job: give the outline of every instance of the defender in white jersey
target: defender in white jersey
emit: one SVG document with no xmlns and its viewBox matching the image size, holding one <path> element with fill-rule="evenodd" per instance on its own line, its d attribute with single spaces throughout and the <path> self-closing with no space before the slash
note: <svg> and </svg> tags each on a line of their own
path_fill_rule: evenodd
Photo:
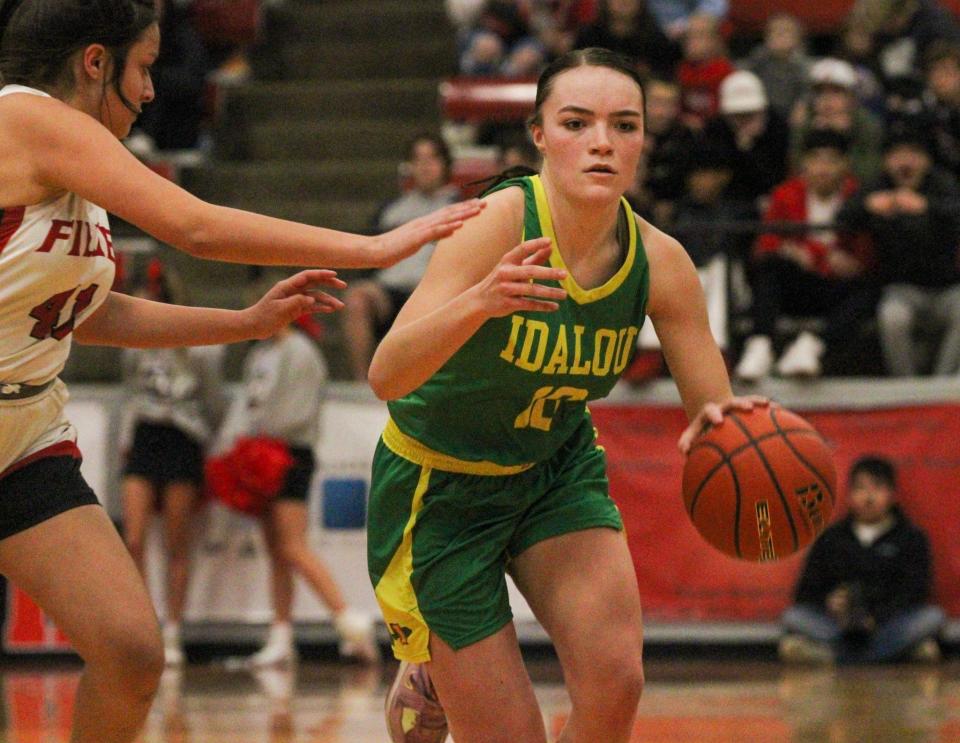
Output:
<svg viewBox="0 0 960 743">
<path fill-rule="evenodd" d="M 67 636 L 86 662 L 76 701 L 71 743 L 127 743 L 134 739 L 148 711 L 164 662 L 156 616 L 132 559 L 80 472 L 73 430 L 62 414 L 67 392 L 57 379 L 73 338 L 83 343 L 152 348 L 218 344 L 268 336 L 303 312 L 339 310 L 343 303 L 318 288 L 345 286 L 332 271 L 310 269 L 279 283 L 254 306 L 239 312 L 161 304 L 112 292 L 113 254 L 106 212 L 115 214 L 161 240 L 195 256 L 245 263 L 383 268 L 412 253 L 423 244 L 451 234 L 482 208 L 478 201 L 455 205 L 372 239 L 206 204 L 143 166 L 119 143 L 153 93 L 149 69 L 159 54 L 160 41 L 154 0 L 1 0 L 0 9 L 0 149 L 0 572 L 28 593 Z"/>
</svg>

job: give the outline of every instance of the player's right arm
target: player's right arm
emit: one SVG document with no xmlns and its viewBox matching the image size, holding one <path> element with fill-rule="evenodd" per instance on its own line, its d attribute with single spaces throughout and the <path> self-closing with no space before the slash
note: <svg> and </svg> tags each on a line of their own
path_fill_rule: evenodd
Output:
<svg viewBox="0 0 960 743">
<path fill-rule="evenodd" d="M 505 316 L 523 310 L 552 311 L 566 295 L 563 289 L 547 286 L 533 281 L 563 280 L 565 271 L 540 264 L 548 259 L 551 248 L 549 240 L 542 238 L 517 244 L 517 238 L 522 232 L 523 192 L 516 187 L 490 195 L 485 211 L 464 225 L 463 229 L 437 246 L 422 280 L 402 309 L 374 355 L 368 376 L 372 389 L 382 400 L 396 399 L 416 389 L 434 374 L 489 318 Z"/>
<path fill-rule="evenodd" d="M 197 257 L 233 262 L 278 265 L 349 267 L 384 267 L 405 258 L 424 244 L 450 235 L 482 208 L 476 199 L 447 207 L 380 236 L 370 237 L 296 223 L 205 202 L 160 176 L 138 161 L 104 126 L 86 114 L 56 99 L 25 94 L 6 96 L 0 105 L 0 206 L 34 204 L 68 190 L 135 225 L 160 240 Z"/>
</svg>

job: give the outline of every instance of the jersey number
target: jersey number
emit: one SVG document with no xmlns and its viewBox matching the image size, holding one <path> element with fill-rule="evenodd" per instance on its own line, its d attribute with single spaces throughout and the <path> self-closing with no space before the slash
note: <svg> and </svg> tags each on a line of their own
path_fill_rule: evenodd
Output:
<svg viewBox="0 0 960 743">
<path fill-rule="evenodd" d="M 77 292 L 78 287 L 54 295 L 32 309 L 28 315 L 37 321 L 32 328 L 30 335 L 39 340 L 50 338 L 60 341 L 74 330 L 77 315 L 85 310 L 91 303 L 98 288 L 98 284 L 93 284 Z M 76 296 L 69 319 L 57 326 L 62 311 L 76 291 Z"/>
<path fill-rule="evenodd" d="M 565 400 L 575 402 L 586 400 L 589 392 L 585 389 L 565 386 L 559 387 L 546 386 L 535 391 L 530 405 L 519 414 L 515 420 L 515 428 L 533 428 L 545 431 L 549 431 L 553 422 L 552 417 L 556 412 L 561 402 Z"/>
</svg>

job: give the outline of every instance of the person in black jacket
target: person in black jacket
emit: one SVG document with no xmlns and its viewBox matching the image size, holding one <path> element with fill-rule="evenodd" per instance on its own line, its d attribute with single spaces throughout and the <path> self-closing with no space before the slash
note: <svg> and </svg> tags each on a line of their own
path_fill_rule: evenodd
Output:
<svg viewBox="0 0 960 743">
<path fill-rule="evenodd" d="M 953 176 L 933 165 L 929 140 L 925 132 L 905 125 L 888 130 L 884 158 L 884 173 L 877 183 L 863 190 L 844 205 L 836 218 L 840 226 L 851 231 L 867 233 L 872 239 L 875 258 L 874 274 L 883 288 L 877 312 L 882 350 L 888 370 L 893 376 L 914 376 L 929 369 L 934 375 L 952 376 L 960 371 L 960 192 Z M 924 331 L 926 346 L 917 342 L 918 331 Z M 929 346 L 935 353 L 923 353 Z"/>
<path fill-rule="evenodd" d="M 786 632 L 779 645 L 780 657 L 787 662 L 876 662 L 906 658 L 929 662 L 939 660 L 940 652 L 936 637 L 946 620 L 943 610 L 928 603 L 931 580 L 931 558 L 926 534 L 909 520 L 896 504 L 896 470 L 887 458 L 866 455 L 854 462 L 848 481 L 850 514 L 824 531 L 812 547 L 797 587 L 795 604 L 784 613 L 783 622 Z"/>
</svg>

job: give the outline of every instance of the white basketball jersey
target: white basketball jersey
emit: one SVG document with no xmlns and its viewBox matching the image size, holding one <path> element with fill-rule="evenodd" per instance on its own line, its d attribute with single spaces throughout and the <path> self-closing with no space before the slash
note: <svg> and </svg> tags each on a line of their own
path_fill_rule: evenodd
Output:
<svg viewBox="0 0 960 743">
<path fill-rule="evenodd" d="M 70 192 L 53 199 L 33 205 L 0 209 L 0 372 L 0 384 L 43 384 L 60 373 L 69 355 L 72 331 L 94 312 L 106 298 L 114 279 L 115 258 L 106 211 Z M 16 93 L 47 94 L 24 86 L 10 85 L 0 89 L 0 96 Z"/>
</svg>

